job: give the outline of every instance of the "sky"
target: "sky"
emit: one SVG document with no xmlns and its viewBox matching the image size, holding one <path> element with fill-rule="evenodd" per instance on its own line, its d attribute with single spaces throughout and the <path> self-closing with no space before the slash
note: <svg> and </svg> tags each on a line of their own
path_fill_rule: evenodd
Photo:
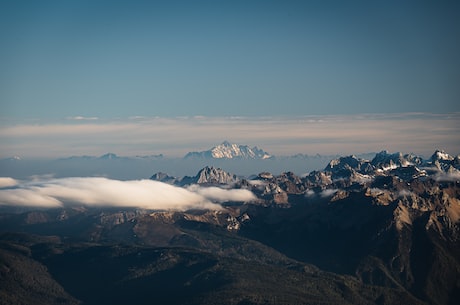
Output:
<svg viewBox="0 0 460 305">
<path fill-rule="evenodd" d="M 456 1 L 134 1 L 20 1 L 0 1 L 0 157 L 19 156 L 61 156 L 105 153 L 109 151 L 124 155 L 161 153 L 179 156 L 191 150 L 205 150 L 225 140 L 259 146 L 274 154 L 315 153 L 354 153 L 386 149 L 427 154 L 441 147 L 455 154 L 459 153 L 460 73 L 460 3 Z"/>
</svg>

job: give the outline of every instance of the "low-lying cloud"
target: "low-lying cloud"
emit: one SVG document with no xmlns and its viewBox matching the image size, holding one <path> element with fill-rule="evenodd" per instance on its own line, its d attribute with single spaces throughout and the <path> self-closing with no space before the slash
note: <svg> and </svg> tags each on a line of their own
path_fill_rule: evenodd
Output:
<svg viewBox="0 0 460 305">
<path fill-rule="evenodd" d="M 169 210 L 207 209 L 217 210 L 222 208 L 218 203 L 228 201 L 245 201 L 255 199 L 254 195 L 246 190 L 227 190 L 214 187 L 208 188 L 194 186 L 187 189 L 152 180 L 137 180 L 123 181 L 97 177 L 86 177 L 82 178 L 65 178 L 40 181 L 24 182 L 22 183 L 10 178 L 0 178 L 0 205 L 15 206 L 48 207 L 60 207 L 71 204 L 80 204 L 90 206 L 106 206 L 135 207 L 148 209 Z"/>
<path fill-rule="evenodd" d="M 414 195 L 413 192 L 412 192 L 408 190 L 402 190 L 398 192 L 398 197 L 402 198 L 406 197 L 410 197 L 410 196 Z"/>
<path fill-rule="evenodd" d="M 14 179 L 9 177 L 0 177 L 0 188 L 3 188 L 15 186 L 19 183 Z"/>
<path fill-rule="evenodd" d="M 445 173 L 441 172 L 435 176 L 435 180 L 438 181 L 449 181 L 451 182 L 460 181 L 460 172 Z"/>
<path fill-rule="evenodd" d="M 324 197 L 329 197 L 335 194 L 338 190 L 339 189 L 327 189 L 323 190 L 320 194 L 321 197 L 326 198 Z"/>
<path fill-rule="evenodd" d="M 228 190 L 217 187 L 201 187 L 197 185 L 193 185 L 187 188 L 189 190 L 215 202 L 225 202 L 232 201 L 245 202 L 257 199 L 253 193 L 248 190 L 242 189 L 232 189 Z"/>
<path fill-rule="evenodd" d="M 339 189 L 327 189 L 320 191 L 322 192 L 316 193 L 314 190 L 310 189 L 306 191 L 305 196 L 307 198 L 311 198 L 317 196 L 322 197 L 320 198 L 325 198 L 333 196 Z"/>
<path fill-rule="evenodd" d="M 315 196 L 315 192 L 314 191 L 310 189 L 311 190 L 307 190 L 305 194 L 305 197 L 311 197 Z"/>
</svg>

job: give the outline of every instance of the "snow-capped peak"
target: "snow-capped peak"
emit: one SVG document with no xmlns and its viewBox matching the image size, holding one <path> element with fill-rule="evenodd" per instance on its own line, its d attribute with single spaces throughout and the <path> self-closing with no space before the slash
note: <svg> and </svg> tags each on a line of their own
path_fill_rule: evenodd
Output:
<svg viewBox="0 0 460 305">
<path fill-rule="evenodd" d="M 436 150 L 432 157 L 431 156 L 432 161 L 439 160 L 446 161 L 450 161 L 454 159 L 454 158 L 447 153 L 443 150 Z"/>
<path fill-rule="evenodd" d="M 224 141 L 223 143 L 211 149 L 211 153 L 213 158 L 231 158 L 244 155 L 244 152 L 241 150 L 246 150 L 247 146 L 241 146 L 236 144 L 232 144 L 227 141 Z"/>
<path fill-rule="evenodd" d="M 252 148 L 246 145 L 242 145 L 231 143 L 225 140 L 224 142 L 214 147 L 207 151 L 197 152 L 193 152 L 189 153 L 184 157 L 201 157 L 219 159 L 232 159 L 236 158 L 243 159 L 267 159 L 272 157 L 270 155 L 261 149 L 254 147 Z"/>
</svg>

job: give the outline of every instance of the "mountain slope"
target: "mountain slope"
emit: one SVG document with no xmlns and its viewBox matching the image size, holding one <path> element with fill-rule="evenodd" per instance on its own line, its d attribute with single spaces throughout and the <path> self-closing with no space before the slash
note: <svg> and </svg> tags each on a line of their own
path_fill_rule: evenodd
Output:
<svg viewBox="0 0 460 305">
<path fill-rule="evenodd" d="M 163 173 L 153 174 L 152 179 L 185 186 L 187 178 L 204 190 L 241 189 L 251 192 L 258 198 L 249 202 L 226 202 L 220 210 L 158 211 L 117 207 L 99 208 L 73 204 L 53 209 L 25 209 L 2 207 L 0 211 L 0 231 L 35 235 L 18 238 L 10 234 L 0 234 L 0 253 L 7 253 L 7 263 L 0 271 L 25 262 L 32 268 L 34 277 L 43 277 L 57 293 L 45 295 L 44 304 L 56 303 L 57 294 L 68 304 L 80 300 L 86 304 L 149 303 L 154 295 L 157 302 L 176 304 L 284 304 L 456 304 L 460 296 L 460 187 L 458 158 L 438 151 L 427 161 L 413 155 L 378 153 L 371 161 L 352 156 L 340 157 L 331 161 L 323 171 L 316 171 L 300 177 L 289 171 L 276 175 L 266 172 L 247 178 L 241 178 L 214 167 L 204 167 L 196 176 L 178 179 Z M 5 276 L 8 291 L 0 287 L 0 293 L 14 295 L 11 291 L 28 295 L 22 284 L 28 275 L 24 273 L 17 278 Z M 19 262 L 8 256 L 11 249 L 22 249 Z M 35 284 L 31 284 L 30 296 L 44 288 Z"/>
<path fill-rule="evenodd" d="M 0 235 L 0 304 L 10 304 L 25 305 L 32 304 L 43 305 L 62 304 L 75 305 L 80 303 L 75 298 L 68 294 L 60 284 L 52 276 L 46 266 L 33 258 L 33 253 L 29 246 L 30 238 L 23 235 L 14 236 L 14 241 L 11 240 L 12 235 Z M 48 242 L 54 238 L 31 238 L 38 242 Z"/>
<path fill-rule="evenodd" d="M 31 263 L 47 267 L 32 273 L 38 279 L 44 274 L 51 274 L 66 290 L 85 304 L 149 304 L 153 303 L 172 304 L 355 304 L 423 304 L 402 289 L 396 288 L 372 287 L 361 283 L 352 277 L 332 274 L 298 263 L 288 266 L 276 263 L 265 263 L 256 259 L 240 259 L 206 251 L 174 247 L 149 247 L 137 245 L 102 245 L 98 244 L 61 242 L 55 239 L 33 241 L 33 236 L 25 247 L 32 255 Z M 46 294 L 37 297 L 32 293 L 42 284 L 34 283 L 30 291 L 23 291 L 18 287 L 9 286 L 11 294 L 21 292 L 26 301 L 28 296 L 33 304 L 77 304 L 76 300 L 65 295 L 58 299 Z M 10 238 L 1 235 L 4 243 L 13 244 Z M 16 304 L 8 299 L 2 299 L 2 304 Z M 11 268 L 17 268 L 16 263 L 9 261 Z M 5 292 L 5 286 L 1 286 L 0 292 Z"/>
</svg>

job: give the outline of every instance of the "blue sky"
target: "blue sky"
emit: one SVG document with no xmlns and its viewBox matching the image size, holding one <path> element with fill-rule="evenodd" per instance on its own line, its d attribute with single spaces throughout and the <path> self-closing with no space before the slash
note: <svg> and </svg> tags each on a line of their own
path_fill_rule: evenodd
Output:
<svg viewBox="0 0 460 305">
<path fill-rule="evenodd" d="M 141 115 L 166 117 L 202 115 L 207 116 L 255 116 L 414 112 L 450 113 L 460 111 L 460 59 L 460 6 L 458 1 L 68 1 L 20 1 L 0 1 L 0 109 L 2 118 L 23 119 L 51 119 L 79 116 L 111 118 Z"/>
<path fill-rule="evenodd" d="M 242 144 L 257 145 L 271 153 L 287 155 L 298 153 L 346 154 L 383 150 L 413 152 L 428 155 L 437 148 L 443 148 L 454 154 L 460 153 L 460 59 L 460 1 L 180 1 L 68 1 L 0 1 L 0 157 L 21 156 L 61 156 L 105 153 L 111 151 L 121 155 L 158 154 L 181 156 L 190 150 L 205 150 L 226 140 Z"/>
</svg>

